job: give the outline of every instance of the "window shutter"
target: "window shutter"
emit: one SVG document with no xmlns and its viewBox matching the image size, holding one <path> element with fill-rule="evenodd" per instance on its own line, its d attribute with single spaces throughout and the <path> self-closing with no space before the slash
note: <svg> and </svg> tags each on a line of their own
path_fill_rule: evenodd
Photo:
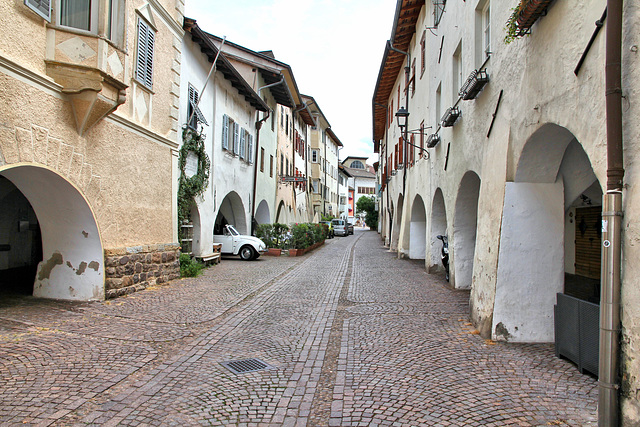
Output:
<svg viewBox="0 0 640 427">
<path fill-rule="evenodd" d="M 222 137 L 222 148 L 226 150 L 230 149 L 229 148 L 229 116 L 225 115 L 223 115 Z"/>
<path fill-rule="evenodd" d="M 253 153 L 253 135 L 249 134 L 247 134 L 248 142 L 248 162 L 251 164 L 253 164 L 254 160 Z"/>
<path fill-rule="evenodd" d="M 50 0 L 24 0 L 24 4 L 47 21 L 47 22 L 51 22 L 51 7 Z"/>
<path fill-rule="evenodd" d="M 138 43 L 136 67 L 136 79 L 147 87 L 151 89 L 153 81 L 153 59 L 155 34 L 151 27 L 141 19 L 138 19 Z"/>
<path fill-rule="evenodd" d="M 239 153 L 239 124 L 234 122 L 233 125 L 233 151 L 234 155 L 238 155 Z"/>
<path fill-rule="evenodd" d="M 239 156 L 241 159 L 245 159 L 246 155 L 246 131 L 243 127 L 242 129 L 241 127 L 240 134 Z"/>
</svg>

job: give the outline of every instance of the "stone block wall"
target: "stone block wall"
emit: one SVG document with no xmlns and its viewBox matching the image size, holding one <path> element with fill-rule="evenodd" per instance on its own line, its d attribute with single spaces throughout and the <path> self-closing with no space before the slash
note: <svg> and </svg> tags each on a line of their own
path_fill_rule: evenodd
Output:
<svg viewBox="0 0 640 427">
<path fill-rule="evenodd" d="M 113 298 L 141 290 L 153 285 L 163 283 L 180 277 L 180 267 L 179 263 L 180 247 L 176 244 L 158 244 L 105 250 L 105 299 Z"/>
</svg>

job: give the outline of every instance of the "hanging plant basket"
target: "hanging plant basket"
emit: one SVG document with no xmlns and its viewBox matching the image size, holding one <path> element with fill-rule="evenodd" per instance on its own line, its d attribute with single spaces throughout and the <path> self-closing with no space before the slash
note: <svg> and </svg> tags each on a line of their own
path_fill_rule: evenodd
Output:
<svg viewBox="0 0 640 427">
<path fill-rule="evenodd" d="M 513 12 L 506 24 L 505 29 L 507 33 L 504 40 L 507 44 L 519 37 L 522 37 L 530 33 L 530 29 L 540 16 L 546 14 L 547 9 L 554 0 L 521 0 L 516 7 L 512 9 Z"/>
</svg>

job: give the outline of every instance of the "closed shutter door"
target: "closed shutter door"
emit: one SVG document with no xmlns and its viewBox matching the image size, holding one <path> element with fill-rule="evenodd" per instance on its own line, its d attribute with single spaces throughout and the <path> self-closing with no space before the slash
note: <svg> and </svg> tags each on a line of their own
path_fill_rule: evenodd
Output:
<svg viewBox="0 0 640 427">
<path fill-rule="evenodd" d="M 223 115 L 222 137 L 222 148 L 226 150 L 230 149 L 229 148 L 229 116 L 225 115 Z"/>
<path fill-rule="evenodd" d="M 248 161 L 251 165 L 254 161 L 253 148 L 253 135 L 249 134 L 247 134 L 247 138 L 248 140 L 247 144 L 248 148 L 247 147 L 248 153 Z"/>
<path fill-rule="evenodd" d="M 239 151 L 239 155 L 241 159 L 245 159 L 246 155 L 246 132 L 244 128 L 243 127 L 240 131 L 240 140 Z"/>
<path fill-rule="evenodd" d="M 153 59 L 155 34 L 148 24 L 138 18 L 138 43 L 136 67 L 136 79 L 147 87 L 151 89 L 153 80 Z"/>
<path fill-rule="evenodd" d="M 575 254 L 575 274 L 581 276 L 596 279 L 600 279 L 601 263 L 601 206 L 594 207 L 576 208 L 576 215 Z"/>
</svg>

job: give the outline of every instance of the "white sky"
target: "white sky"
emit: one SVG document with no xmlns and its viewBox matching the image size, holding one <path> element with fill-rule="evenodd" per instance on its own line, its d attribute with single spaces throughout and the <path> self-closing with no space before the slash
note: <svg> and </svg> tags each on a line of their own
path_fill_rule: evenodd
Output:
<svg viewBox="0 0 640 427">
<path fill-rule="evenodd" d="M 314 97 L 331 125 L 332 129 L 344 145 L 340 153 L 340 161 L 350 155 L 369 157 L 369 165 L 378 160 L 373 152 L 372 135 L 372 98 L 386 42 L 391 33 L 396 1 L 390 0 L 186 0 L 186 17 L 193 18 L 203 30 L 255 51 L 273 50 L 276 59 L 291 66 L 299 89 L 304 94 Z"/>
</svg>

